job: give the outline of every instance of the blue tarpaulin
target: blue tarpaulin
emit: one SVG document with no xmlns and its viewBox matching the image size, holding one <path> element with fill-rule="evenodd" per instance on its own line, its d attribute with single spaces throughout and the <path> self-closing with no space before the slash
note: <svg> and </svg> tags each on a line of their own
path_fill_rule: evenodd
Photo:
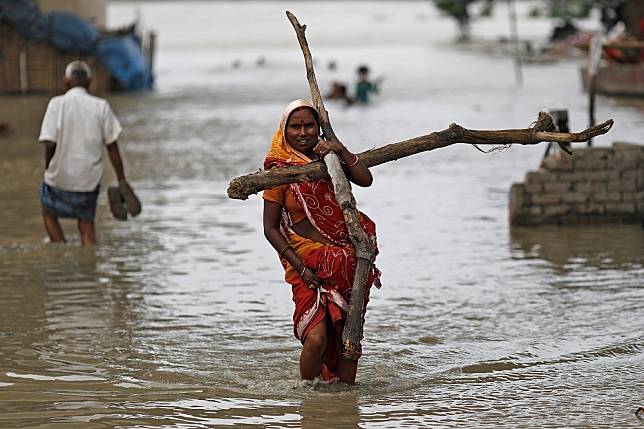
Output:
<svg viewBox="0 0 644 429">
<path fill-rule="evenodd" d="M 113 77 L 117 80 L 124 90 L 141 90 L 149 88 L 152 83 L 147 59 L 140 54 L 140 48 L 136 40 L 131 36 L 108 36 L 100 40 L 97 45 L 96 51 L 96 55 L 110 72 Z"/>
<path fill-rule="evenodd" d="M 93 54 L 99 33 L 94 25 L 78 16 L 70 13 L 60 12 L 51 12 L 43 15 L 36 5 L 30 1 L 24 0 L 0 0 L 0 12 L 5 20 L 9 22 L 18 33 L 22 36 L 36 41 L 49 43 L 62 50 L 82 54 Z"/>
<path fill-rule="evenodd" d="M 49 31 L 48 38 L 51 44 L 62 50 L 84 54 L 89 54 L 93 53 L 96 40 L 98 39 L 99 33 L 93 25 L 77 16 L 72 14 L 59 12 L 51 12 L 45 15 L 48 22 L 48 27 Z"/>
<path fill-rule="evenodd" d="M 152 79 L 147 59 L 143 56 L 138 41 L 131 35 L 113 35 L 102 37 L 98 29 L 90 22 L 72 13 L 58 12 L 51 12 L 43 15 L 37 6 L 32 0 L 0 0 L 0 18 L 7 22 L 23 37 L 40 42 L 48 43 L 59 49 L 81 55 L 96 55 L 117 82 L 120 89 L 127 90 L 142 90 L 150 88 L 152 84 Z"/>
</svg>

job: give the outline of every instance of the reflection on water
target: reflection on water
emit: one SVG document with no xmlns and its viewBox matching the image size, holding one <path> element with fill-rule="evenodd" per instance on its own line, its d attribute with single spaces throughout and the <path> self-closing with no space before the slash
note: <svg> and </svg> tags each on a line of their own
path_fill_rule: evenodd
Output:
<svg viewBox="0 0 644 429">
<path fill-rule="evenodd" d="M 361 421 L 358 399 L 354 393 L 339 393 L 332 396 L 328 393 L 318 395 L 312 395 L 302 400 L 299 410 L 301 417 L 301 427 L 304 429 L 313 429 L 328 426 L 331 421 L 334 428 L 353 428 L 357 427 Z M 325 407 L 320 407 L 322 401 Z"/>
<path fill-rule="evenodd" d="M 573 130 L 585 122 L 585 95 L 579 91 L 575 63 L 526 67 L 526 86 L 514 88 L 511 62 L 448 48 L 453 23 L 439 20 L 424 2 L 344 2 L 349 19 L 318 3 L 203 3 L 147 2 L 141 13 L 161 33 L 157 92 L 109 98 L 125 128 L 122 146 L 128 177 L 145 206 L 140 217 L 123 223 L 110 218 L 104 193 L 99 198 L 97 225 L 99 245 L 90 249 L 79 248 L 75 222 L 64 222 L 70 244 L 46 245 L 35 192 L 42 173 L 42 148 L 35 142 L 47 97 L 0 97 L 0 117 L 16 130 L 10 140 L 1 140 L 0 177 L 0 427 L 308 427 L 640 427 L 633 413 L 644 387 L 644 319 L 640 316 L 644 295 L 644 233 L 639 225 L 563 228 L 509 229 L 507 222 L 507 190 L 538 164 L 544 148 L 520 147 L 486 156 L 466 146 L 455 146 L 374 168 L 375 186 L 355 191 L 359 204 L 378 224 L 384 288 L 373 294 L 366 317 L 364 348 L 356 386 L 296 387 L 299 345 L 292 335 L 290 292 L 278 263 L 261 230 L 261 198 L 231 202 L 224 191 L 231 177 L 258 169 L 286 101 L 306 94 L 302 60 L 282 10 L 291 7 L 310 28 L 310 37 L 320 62 L 332 57 L 338 62 L 337 76 L 318 72 L 323 87 L 333 78 L 351 79 L 357 62 L 366 62 L 387 77 L 382 95 L 367 109 L 328 105 L 337 134 L 356 151 L 441 129 L 455 121 L 472 128 L 527 127 L 540 109 L 557 108 L 567 99 Z M 602 98 L 597 117 L 615 117 L 614 134 L 597 144 L 609 144 L 611 139 L 637 141 L 642 119 L 641 111 Z M 109 7 L 114 23 L 126 22 L 133 10 L 129 3 L 116 2 Z M 484 25 L 486 32 L 505 33 L 505 17 Z M 239 31 L 257 22 L 258 32 L 244 45 Z M 526 23 L 526 33 L 546 32 L 546 22 Z M 345 32 L 315 33 L 331 21 Z M 263 68 L 246 66 L 260 54 L 267 59 Z M 229 66 L 236 57 L 243 65 L 235 72 Z M 364 6 L 382 15 L 376 20 L 364 11 Z M 194 22 L 208 20 L 207 34 Z M 108 170 L 102 189 L 115 180 Z"/>
<path fill-rule="evenodd" d="M 552 226 L 533 228 L 514 227 L 510 229 L 510 235 L 513 247 L 518 257 L 537 258 L 549 261 L 559 268 L 571 270 L 581 264 L 595 267 L 599 269 L 620 268 L 641 268 L 644 263 L 644 234 L 641 227 L 637 225 L 579 226 L 564 228 Z"/>
</svg>

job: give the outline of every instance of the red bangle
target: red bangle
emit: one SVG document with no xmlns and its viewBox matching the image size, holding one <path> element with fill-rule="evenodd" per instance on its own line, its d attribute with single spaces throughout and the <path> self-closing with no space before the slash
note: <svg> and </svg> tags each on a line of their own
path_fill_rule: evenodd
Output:
<svg viewBox="0 0 644 429">
<path fill-rule="evenodd" d="M 354 154 L 354 158 L 355 157 L 353 162 L 352 163 L 347 165 L 347 167 L 351 167 L 355 166 L 358 162 L 359 161 L 359 157 L 358 156 Z"/>
</svg>

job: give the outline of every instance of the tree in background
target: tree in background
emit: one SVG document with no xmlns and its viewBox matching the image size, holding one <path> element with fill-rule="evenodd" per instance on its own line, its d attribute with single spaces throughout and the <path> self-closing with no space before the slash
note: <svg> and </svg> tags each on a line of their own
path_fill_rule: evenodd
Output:
<svg viewBox="0 0 644 429">
<path fill-rule="evenodd" d="M 493 4 L 493 0 L 433 0 L 434 4 L 439 10 L 453 18 L 457 21 L 459 29 L 459 41 L 466 41 L 470 39 L 470 23 L 473 17 L 488 16 L 491 14 Z M 477 14 L 473 14 L 470 7 L 476 4 L 481 4 L 481 9 Z"/>
<path fill-rule="evenodd" d="M 548 9 L 548 15 L 554 18 L 558 18 L 562 19 L 566 22 L 570 22 L 574 19 L 579 18 L 587 18 L 589 15 L 593 7 L 603 2 L 599 1 L 585 0 L 549 0 L 547 5 Z"/>
<path fill-rule="evenodd" d="M 560 21 L 553 29 L 550 39 L 552 41 L 562 40 L 577 33 L 578 29 L 574 22 L 575 19 L 586 18 L 589 16 L 595 2 L 591 0 L 548 0 L 543 2 L 542 8 L 544 9 L 545 15 Z"/>
<path fill-rule="evenodd" d="M 530 13 L 531 16 L 547 16 L 572 23 L 576 19 L 588 18 L 592 10 L 596 9 L 600 11 L 602 15 L 602 20 L 611 18 L 614 20 L 624 18 L 623 10 L 630 7 L 635 4 L 642 4 L 641 0 L 543 0 L 541 3 L 533 8 Z"/>
<path fill-rule="evenodd" d="M 642 0 L 545 0 L 542 5 L 542 11 L 548 16 L 560 20 L 562 23 L 556 27 L 551 38 L 554 40 L 565 37 L 577 31 L 574 20 L 588 18 L 592 10 L 595 9 L 599 11 L 601 15 L 601 22 L 608 31 L 617 21 L 623 21 L 627 26 L 633 27 L 632 23 L 627 19 L 629 15 L 635 15 L 633 11 L 626 13 L 626 9 L 630 6 L 637 4 L 644 3 Z M 538 10 L 537 14 L 542 14 Z"/>
<path fill-rule="evenodd" d="M 591 11 L 595 9 L 601 12 L 602 23 L 608 28 L 618 21 L 624 21 L 628 29 L 635 33 L 639 31 L 639 21 L 644 13 L 644 0 L 543 0 L 530 12 L 532 16 L 544 15 L 560 20 L 560 32 L 555 31 L 552 38 L 564 37 L 578 31 L 574 24 L 577 19 L 588 18 Z M 470 39 L 470 25 L 472 20 L 479 17 L 490 15 L 494 4 L 494 0 L 433 0 L 434 5 L 442 12 L 456 20 L 459 28 L 459 41 L 466 41 Z M 515 0 L 496 0 L 506 2 Z"/>
<path fill-rule="evenodd" d="M 600 11 L 602 23 L 607 30 L 617 22 L 621 21 L 625 24 L 626 28 L 629 33 L 640 37 L 644 37 L 641 33 L 640 22 L 644 17 L 644 0 L 547 0 L 549 16 L 563 19 L 566 22 L 570 22 L 575 19 L 588 17 L 591 10 L 596 9 Z"/>
</svg>

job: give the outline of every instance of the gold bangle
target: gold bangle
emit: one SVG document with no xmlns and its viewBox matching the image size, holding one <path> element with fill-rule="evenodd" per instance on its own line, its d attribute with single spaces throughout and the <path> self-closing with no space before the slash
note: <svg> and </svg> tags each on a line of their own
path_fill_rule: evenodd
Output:
<svg viewBox="0 0 644 429">
<path fill-rule="evenodd" d="M 354 156 L 355 157 L 353 162 L 352 163 L 347 165 L 347 167 L 352 167 L 354 166 L 358 163 L 359 159 L 359 158 L 355 153 Z"/>
<path fill-rule="evenodd" d="M 290 246 L 292 245 L 288 244 L 279 252 L 279 258 L 281 259 L 283 255 L 287 250 L 287 249 L 292 247 Z"/>
</svg>

